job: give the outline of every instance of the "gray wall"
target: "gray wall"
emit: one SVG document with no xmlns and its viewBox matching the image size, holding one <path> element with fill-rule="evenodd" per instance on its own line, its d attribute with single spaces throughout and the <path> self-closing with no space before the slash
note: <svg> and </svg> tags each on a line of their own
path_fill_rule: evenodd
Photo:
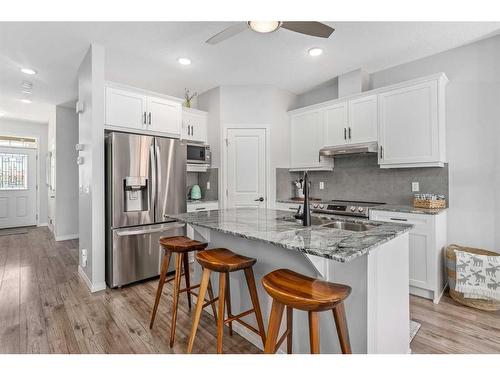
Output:
<svg viewBox="0 0 500 375">
<path fill-rule="evenodd" d="M 37 200 L 39 219 L 39 224 L 44 225 L 48 224 L 48 194 L 46 182 L 46 158 L 48 147 L 48 124 L 5 118 L 0 118 L 0 133 L 1 135 L 30 137 L 38 139 L 38 152 L 39 156 L 38 161 L 38 182 L 39 190 Z"/>
<path fill-rule="evenodd" d="M 413 194 L 411 190 L 412 181 L 419 182 L 421 192 L 425 192 L 448 195 L 448 166 L 441 168 L 417 168 L 383 169 L 379 168 L 376 155 L 368 156 L 352 156 L 335 158 L 335 166 L 332 172 L 309 172 L 311 183 L 311 197 L 329 200 L 333 199 L 346 200 L 359 200 L 398 204 L 410 204 Z M 277 180 L 280 184 L 277 188 L 277 199 L 288 199 L 295 195 L 291 181 L 302 178 L 303 173 L 295 172 L 290 172 L 286 169 L 277 169 Z M 319 182 L 324 182 L 324 190 L 319 190 Z"/>
</svg>

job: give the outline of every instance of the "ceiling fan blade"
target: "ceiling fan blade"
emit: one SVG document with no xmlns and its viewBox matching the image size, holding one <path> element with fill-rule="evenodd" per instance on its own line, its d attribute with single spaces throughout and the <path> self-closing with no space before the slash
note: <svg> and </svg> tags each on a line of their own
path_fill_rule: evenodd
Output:
<svg viewBox="0 0 500 375">
<path fill-rule="evenodd" d="M 206 43 L 211 44 L 216 44 L 234 36 L 247 29 L 249 27 L 248 26 L 246 22 L 239 22 L 230 26 L 218 33 L 213 36 L 206 41 Z"/>
<path fill-rule="evenodd" d="M 284 21 L 281 26 L 283 28 L 296 32 L 308 35 L 317 37 L 328 38 L 335 30 L 335 29 L 325 24 L 319 22 L 313 21 Z"/>
</svg>

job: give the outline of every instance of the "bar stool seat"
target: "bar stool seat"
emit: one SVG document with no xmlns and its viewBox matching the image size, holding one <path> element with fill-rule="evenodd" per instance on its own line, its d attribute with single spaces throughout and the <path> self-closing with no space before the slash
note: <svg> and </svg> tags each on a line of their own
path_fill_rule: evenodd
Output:
<svg viewBox="0 0 500 375">
<path fill-rule="evenodd" d="M 303 275 L 287 269 L 280 269 L 267 274 L 262 280 L 262 284 L 270 296 L 281 301 L 285 305 L 298 309 L 308 311 L 323 311 L 333 309 L 335 305 L 349 296 L 351 289 L 349 286 L 327 282 Z"/>
<path fill-rule="evenodd" d="M 174 280 L 173 303 L 170 342 L 170 347 L 173 347 L 175 336 L 178 303 L 180 293 L 185 292 L 187 296 L 188 308 L 191 309 L 191 295 L 198 296 L 194 289 L 200 288 L 200 284 L 195 285 L 191 285 L 190 280 L 190 273 L 189 268 L 188 253 L 194 251 L 199 251 L 205 249 L 208 245 L 205 243 L 194 240 L 184 236 L 175 236 L 171 237 L 162 237 L 159 242 L 164 250 L 164 254 L 162 262 L 159 281 L 154 305 L 150 322 L 150 329 L 152 329 L 162 293 L 164 284 L 170 281 Z M 175 276 L 169 279 L 166 278 L 172 254 L 176 254 Z M 213 293 L 210 281 L 206 288 L 209 294 L 209 298 L 213 300 Z M 185 277 L 185 282 L 186 288 L 180 289 L 182 275 Z M 212 306 L 214 317 L 217 322 L 217 316 L 215 306 Z"/>
<path fill-rule="evenodd" d="M 310 343 L 310 350 L 313 355 L 320 352 L 319 312 L 328 310 L 332 310 L 342 353 L 351 354 L 351 349 L 345 313 L 344 302 L 351 292 L 351 288 L 346 285 L 327 282 L 309 277 L 287 269 L 278 269 L 264 276 L 262 282 L 264 288 L 273 299 L 270 316 L 266 342 L 264 352 L 270 354 L 275 353 L 285 339 L 287 340 L 287 353 L 292 354 L 293 318 L 293 309 L 308 311 Z M 278 334 L 285 305 L 287 309 L 287 329 L 278 341 Z"/>
<path fill-rule="evenodd" d="M 222 248 L 199 251 L 196 256 L 197 261 L 202 266 L 203 271 L 199 295 L 195 310 L 187 352 L 191 354 L 195 337 L 201 314 L 203 308 L 210 304 L 214 307 L 214 303 L 218 301 L 217 334 L 217 353 L 222 353 L 222 344 L 223 328 L 226 323 L 229 327 L 229 334 L 232 335 L 232 322 L 236 321 L 261 337 L 264 346 L 266 341 L 265 331 L 252 268 L 256 261 L 256 259 L 237 254 L 228 249 Z M 235 315 L 232 314 L 230 293 L 229 272 L 244 271 L 253 308 Z M 210 275 L 212 271 L 219 272 L 219 292 L 216 298 L 204 303 L 204 296 L 210 281 Z M 258 327 L 257 329 L 241 319 L 242 318 L 254 312 Z M 225 305 L 227 308 L 227 319 L 225 319 Z"/>
<path fill-rule="evenodd" d="M 209 251 L 204 251 L 197 254 L 196 259 L 201 266 L 217 272 L 231 272 L 245 269 L 251 267 L 256 263 L 256 259 L 240 255 L 224 248 L 219 248 L 217 249 L 213 249 Z"/>
</svg>

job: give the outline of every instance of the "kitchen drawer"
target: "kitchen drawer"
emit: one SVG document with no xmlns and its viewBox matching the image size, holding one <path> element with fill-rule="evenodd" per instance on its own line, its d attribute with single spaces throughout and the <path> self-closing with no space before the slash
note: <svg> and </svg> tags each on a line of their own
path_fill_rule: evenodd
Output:
<svg viewBox="0 0 500 375">
<path fill-rule="evenodd" d="M 434 215 L 418 214 L 414 214 L 398 212 L 371 210 L 370 213 L 370 219 L 373 220 L 387 222 L 391 222 L 403 224 L 410 224 L 414 225 L 414 229 L 421 230 L 432 230 L 434 225 Z"/>
<path fill-rule="evenodd" d="M 188 203 L 187 206 L 187 212 L 195 212 L 204 211 L 215 210 L 219 209 L 219 205 L 218 202 L 209 202 L 203 203 L 205 202 L 200 202 L 198 203 Z"/>
<path fill-rule="evenodd" d="M 302 204 L 294 203 L 289 203 L 277 202 L 275 203 L 275 207 L 277 210 L 281 210 L 293 212 L 297 212 L 298 208 L 302 206 Z"/>
</svg>

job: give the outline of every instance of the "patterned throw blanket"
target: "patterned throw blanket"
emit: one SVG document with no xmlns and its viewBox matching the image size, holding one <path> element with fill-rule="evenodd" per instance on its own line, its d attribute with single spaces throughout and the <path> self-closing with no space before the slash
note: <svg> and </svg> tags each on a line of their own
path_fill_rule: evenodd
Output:
<svg viewBox="0 0 500 375">
<path fill-rule="evenodd" d="M 466 252 L 455 250 L 457 260 L 456 263 L 456 281 L 455 290 L 464 294 L 464 298 L 487 299 L 493 299 L 500 300 L 500 256 L 490 256 L 473 254 Z"/>
</svg>

